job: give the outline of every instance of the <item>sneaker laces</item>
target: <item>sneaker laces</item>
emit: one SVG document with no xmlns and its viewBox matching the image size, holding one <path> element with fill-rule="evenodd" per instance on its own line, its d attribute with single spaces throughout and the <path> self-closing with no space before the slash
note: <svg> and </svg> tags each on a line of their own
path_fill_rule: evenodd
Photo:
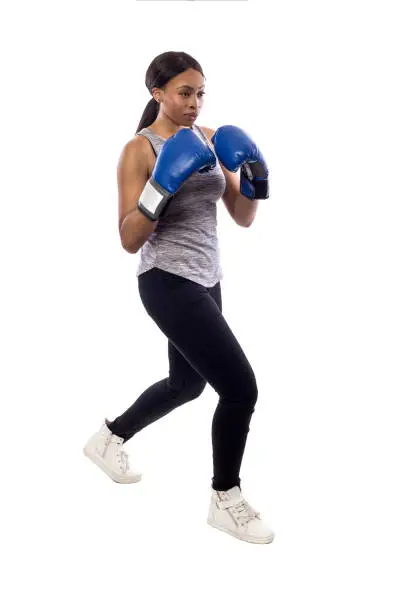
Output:
<svg viewBox="0 0 408 612">
<path fill-rule="evenodd" d="M 122 443 L 121 441 L 115 442 L 116 441 L 111 441 L 115 446 L 115 455 L 119 465 L 121 471 L 125 473 L 130 469 L 129 456 L 125 450 L 121 447 Z"/>
<path fill-rule="evenodd" d="M 223 505 L 224 508 L 230 510 L 237 522 L 245 525 L 252 520 L 260 517 L 260 513 L 253 508 L 243 497 L 238 502 L 229 504 L 228 503 Z M 225 492 L 221 492 L 221 497 L 223 501 L 228 501 L 228 497 Z"/>
<path fill-rule="evenodd" d="M 256 518 L 259 518 L 260 514 L 259 512 L 255 511 L 245 499 L 243 499 L 235 505 L 231 507 L 232 512 L 234 513 L 236 517 L 241 523 L 245 524 Z"/>
</svg>

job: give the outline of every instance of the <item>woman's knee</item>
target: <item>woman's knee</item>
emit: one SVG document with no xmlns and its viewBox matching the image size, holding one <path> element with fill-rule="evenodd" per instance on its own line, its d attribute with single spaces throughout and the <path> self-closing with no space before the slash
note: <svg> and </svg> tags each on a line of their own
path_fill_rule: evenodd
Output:
<svg viewBox="0 0 408 612">
<path fill-rule="evenodd" d="M 247 400 L 250 405 L 255 406 L 258 398 L 258 388 L 256 379 L 254 374 L 252 373 L 246 381 L 243 393 L 244 396 Z"/>
<path fill-rule="evenodd" d="M 185 381 L 174 383 L 176 382 L 168 380 L 168 385 L 174 394 L 175 395 L 181 396 L 185 402 L 198 398 L 203 392 L 208 381 L 202 380 Z"/>
<path fill-rule="evenodd" d="M 252 370 L 248 373 L 236 378 L 231 388 L 226 392 L 221 394 L 222 398 L 245 404 L 245 405 L 254 408 L 258 398 L 258 388 L 255 376 Z"/>
<path fill-rule="evenodd" d="M 186 392 L 189 396 L 191 399 L 195 399 L 199 397 L 203 392 L 206 386 L 207 382 L 204 380 L 201 381 L 192 383 L 186 386 Z"/>
</svg>

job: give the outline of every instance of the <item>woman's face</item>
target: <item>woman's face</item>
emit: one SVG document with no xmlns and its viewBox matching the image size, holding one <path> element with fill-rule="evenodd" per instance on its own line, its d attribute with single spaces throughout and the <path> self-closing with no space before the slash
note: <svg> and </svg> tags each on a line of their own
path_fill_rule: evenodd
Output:
<svg viewBox="0 0 408 612">
<path fill-rule="evenodd" d="M 154 88 L 152 93 L 156 100 L 160 101 L 160 114 L 163 118 L 163 114 L 178 125 L 191 126 L 196 120 L 201 110 L 203 103 L 205 79 L 201 73 L 193 69 L 189 69 L 175 77 L 168 82 L 163 89 Z"/>
</svg>

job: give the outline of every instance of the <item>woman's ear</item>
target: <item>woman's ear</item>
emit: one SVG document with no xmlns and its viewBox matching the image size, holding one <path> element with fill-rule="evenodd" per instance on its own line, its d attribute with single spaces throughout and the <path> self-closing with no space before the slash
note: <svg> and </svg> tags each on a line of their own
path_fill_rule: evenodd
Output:
<svg viewBox="0 0 408 612">
<path fill-rule="evenodd" d="M 161 90 L 158 88 L 153 88 L 151 93 L 156 102 L 160 104 L 161 102 Z"/>
</svg>

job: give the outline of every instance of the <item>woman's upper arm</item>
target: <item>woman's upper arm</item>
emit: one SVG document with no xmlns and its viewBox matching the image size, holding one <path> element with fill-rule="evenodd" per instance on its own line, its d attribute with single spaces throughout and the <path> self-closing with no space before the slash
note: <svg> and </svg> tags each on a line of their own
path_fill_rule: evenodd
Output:
<svg viewBox="0 0 408 612">
<path fill-rule="evenodd" d="M 124 146 L 120 156 L 117 168 L 118 198 L 118 206 L 119 230 L 125 217 L 137 208 L 139 198 L 149 178 L 148 154 L 150 145 L 143 136 L 137 136 Z"/>
</svg>

